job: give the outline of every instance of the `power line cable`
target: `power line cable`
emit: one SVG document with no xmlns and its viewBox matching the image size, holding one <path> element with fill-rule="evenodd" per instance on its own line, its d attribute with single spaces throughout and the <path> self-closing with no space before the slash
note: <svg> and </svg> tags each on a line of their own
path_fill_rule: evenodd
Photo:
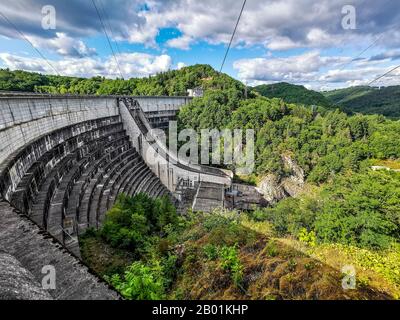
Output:
<svg viewBox="0 0 400 320">
<path fill-rule="evenodd" d="M 100 8 L 103 13 L 103 15 L 108 26 L 109 32 L 110 30 L 111 38 L 115 39 L 111 26 L 109 17 L 106 11 L 102 2 L 102 0 L 98 0 L 100 4 Z M 119 47 L 118 42 L 115 40 L 113 40 L 114 43 L 116 47 L 119 54 L 120 55 L 121 55 L 121 51 Z"/>
<path fill-rule="evenodd" d="M 371 48 L 375 46 L 378 41 L 382 38 L 383 34 L 382 34 L 378 36 L 369 46 L 364 49 L 355 57 L 349 62 L 343 65 L 342 66 L 339 70 L 340 71 L 344 69 L 344 68 L 352 63 L 362 56 L 363 54 Z"/>
<path fill-rule="evenodd" d="M 343 70 L 343 69 L 351 64 L 359 58 L 367 51 L 371 48 L 374 47 L 383 36 L 383 34 L 380 34 L 370 45 L 365 48 L 360 52 L 353 58 L 348 62 L 343 64 L 338 70 L 339 72 Z M 326 79 L 322 81 L 326 84 L 328 82 L 327 79 Z"/>
<path fill-rule="evenodd" d="M 397 65 L 397 66 L 393 68 L 381 75 L 377 77 L 368 83 L 366 86 L 371 86 L 372 84 L 388 75 L 394 71 L 400 68 L 400 65 Z M 346 100 L 347 96 L 354 93 L 353 91 L 352 93 L 350 93 L 337 102 L 334 103 L 338 105 L 341 103 Z M 364 85 L 363 87 L 359 87 L 355 89 L 358 90 L 356 89 L 360 90 L 363 89 Z"/>
<path fill-rule="evenodd" d="M 243 12 L 246 4 L 247 0 L 244 0 L 240 13 L 238 18 L 233 32 L 227 49 L 225 53 L 225 55 L 223 61 L 221 65 L 220 71 L 221 73 L 224 66 L 225 62 L 229 52 L 238 26 Z"/>
<path fill-rule="evenodd" d="M 378 77 L 373 80 L 372 81 L 368 83 L 368 87 L 369 86 L 377 81 L 391 73 L 396 70 L 400 68 L 400 65 L 399 65 L 395 67 Z"/>
<path fill-rule="evenodd" d="M 97 13 L 99 20 L 100 20 L 103 31 L 106 37 L 110 48 L 114 58 L 119 72 L 123 80 L 124 78 L 124 77 L 121 71 L 121 69 L 118 60 L 116 56 L 113 48 L 109 37 L 106 31 L 106 29 L 102 18 L 98 8 L 95 2 L 95 0 L 92 0 L 93 5 Z"/>
<path fill-rule="evenodd" d="M 50 62 L 41 52 L 38 48 L 36 48 L 33 44 L 24 34 L 21 30 L 19 30 L 17 26 L 13 23 L 1 12 L 0 11 L 0 15 L 5 19 L 7 23 L 9 23 L 22 38 L 30 44 L 35 51 L 39 54 L 42 59 L 46 61 L 46 62 L 53 70 L 57 75 L 61 75 L 60 74 L 57 70 Z"/>
</svg>

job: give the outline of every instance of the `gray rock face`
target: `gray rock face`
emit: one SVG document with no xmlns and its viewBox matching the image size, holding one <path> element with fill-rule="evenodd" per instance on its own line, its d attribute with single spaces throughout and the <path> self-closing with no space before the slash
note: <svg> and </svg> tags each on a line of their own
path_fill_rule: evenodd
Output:
<svg viewBox="0 0 400 320">
<path fill-rule="evenodd" d="M 2 254 L 6 258 L 0 266 L 0 270 L 4 269 L 0 274 L 0 298 L 14 299 L 35 298 L 49 298 L 65 300 L 111 300 L 120 298 L 119 294 L 113 290 L 103 281 L 95 275 L 84 265 L 50 236 L 41 230 L 25 216 L 17 212 L 7 202 L 0 202 L 0 242 Z M 44 266 L 53 266 L 56 272 L 55 290 L 48 290 L 46 296 L 38 287 L 42 282 L 44 275 L 42 271 Z"/>
<path fill-rule="evenodd" d="M 304 170 L 289 156 L 283 154 L 282 159 L 285 165 L 292 173 L 291 177 L 290 177 L 292 181 L 300 185 L 304 184 L 305 180 Z"/>
<path fill-rule="evenodd" d="M 258 187 L 258 191 L 263 194 L 264 198 L 271 204 L 284 198 L 288 196 L 287 195 L 284 189 L 277 176 L 273 174 L 269 174 L 262 179 Z"/>
<path fill-rule="evenodd" d="M 269 174 L 264 177 L 259 184 L 258 191 L 263 194 L 264 198 L 271 204 L 273 204 L 287 197 L 294 197 L 301 193 L 304 187 L 305 179 L 304 170 L 289 156 L 283 155 L 282 159 L 286 168 L 290 170 L 292 174 L 288 177 L 280 179 L 274 174 Z"/>
<path fill-rule="evenodd" d="M 0 252 L 0 300 L 52 300 L 51 295 L 41 287 L 33 275 L 27 270 L 12 256 L 8 254 Z"/>
</svg>

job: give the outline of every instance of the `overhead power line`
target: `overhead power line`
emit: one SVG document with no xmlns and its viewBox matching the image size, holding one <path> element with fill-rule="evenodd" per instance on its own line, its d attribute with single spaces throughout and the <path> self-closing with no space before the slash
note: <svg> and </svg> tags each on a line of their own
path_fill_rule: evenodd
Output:
<svg viewBox="0 0 400 320">
<path fill-rule="evenodd" d="M 356 56 L 349 62 L 343 65 L 342 66 L 339 70 L 340 71 L 344 69 L 344 68 L 352 63 L 362 56 L 363 54 L 371 48 L 375 46 L 378 41 L 382 38 L 383 34 L 382 34 L 378 36 L 369 46 L 364 49 Z"/>
<path fill-rule="evenodd" d="M 105 35 L 112 53 L 116 63 L 117 67 L 122 79 L 124 79 L 124 77 L 121 71 L 121 69 L 118 60 L 116 56 L 112 45 L 109 37 L 106 31 L 106 29 L 102 18 L 98 8 L 95 2 L 95 0 L 92 0 L 93 5 L 97 13 L 98 17 L 100 21 L 103 32 Z"/>
<path fill-rule="evenodd" d="M 238 26 L 243 12 L 246 4 L 247 0 L 244 0 L 240 13 L 238 18 L 233 32 L 227 49 L 225 53 L 225 55 L 223 61 L 221 65 L 220 71 L 221 73 L 224 66 L 225 62 L 229 52 Z"/>
<path fill-rule="evenodd" d="M 19 30 L 17 26 L 13 23 L 1 12 L 0 13 L 0 14 L 6 22 L 12 26 L 12 27 L 22 38 L 23 39 L 29 43 L 32 47 L 39 55 L 42 59 L 46 61 L 46 62 L 57 75 L 60 75 L 56 68 L 50 62 L 42 53 L 39 49 L 35 47 L 31 41 L 27 38 L 21 30 Z"/>
<path fill-rule="evenodd" d="M 373 80 L 372 81 L 368 83 L 368 87 L 369 86 L 377 81 L 391 73 L 396 70 L 400 68 L 400 65 L 399 65 L 395 67 L 378 77 Z"/>
<path fill-rule="evenodd" d="M 98 0 L 100 5 L 100 8 L 102 12 L 111 35 L 111 38 L 114 39 L 115 39 L 110 22 L 110 20 L 102 2 L 102 0 Z M 119 55 L 121 55 L 121 52 L 117 41 L 115 40 L 113 41 L 117 49 Z"/>
<path fill-rule="evenodd" d="M 400 65 L 397 65 L 397 66 L 393 68 L 381 75 L 377 77 L 373 80 L 369 82 L 366 86 L 370 86 L 374 83 L 388 75 L 394 71 L 400 68 Z M 353 93 L 350 93 L 337 102 L 335 103 L 338 105 L 344 101 L 345 101 L 348 96 Z M 359 87 L 358 90 L 362 90 L 363 88 L 364 87 Z"/>
</svg>

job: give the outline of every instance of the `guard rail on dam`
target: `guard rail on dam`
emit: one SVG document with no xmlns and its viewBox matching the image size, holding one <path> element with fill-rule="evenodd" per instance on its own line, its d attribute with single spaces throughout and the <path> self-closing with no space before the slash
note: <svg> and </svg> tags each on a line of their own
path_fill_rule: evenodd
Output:
<svg viewBox="0 0 400 320">
<path fill-rule="evenodd" d="M 186 97 L 159 97 L 69 96 L 0 94 L 0 251 L 15 258 L 29 272 L 40 281 L 42 276 L 41 268 L 46 265 L 53 265 L 61 278 L 55 291 L 51 293 L 53 298 L 114 299 L 119 297 L 80 262 L 78 236 L 90 227 L 100 227 L 108 210 L 114 203 L 119 193 L 131 195 L 143 192 L 153 197 L 166 195 L 176 200 L 178 187 L 192 188 L 196 186 L 211 184 L 218 189 L 218 193 L 231 183 L 231 175 L 224 171 L 182 162 L 151 134 L 152 127 L 162 127 L 175 116 L 180 107 L 190 100 Z M 215 206 L 223 205 L 223 197 L 214 200 Z M 206 193 L 196 190 L 199 196 Z"/>
</svg>

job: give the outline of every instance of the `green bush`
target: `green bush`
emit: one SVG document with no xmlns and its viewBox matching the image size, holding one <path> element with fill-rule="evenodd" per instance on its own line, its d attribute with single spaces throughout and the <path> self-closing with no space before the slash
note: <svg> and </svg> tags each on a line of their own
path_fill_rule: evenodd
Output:
<svg viewBox="0 0 400 320">
<path fill-rule="evenodd" d="M 263 217 L 272 223 L 277 234 L 281 236 L 292 235 L 311 246 L 315 245 L 317 239 L 322 242 L 347 244 L 370 249 L 382 249 L 390 247 L 392 243 L 399 241 L 400 237 L 400 181 L 400 174 L 384 170 L 380 171 L 366 170 L 359 173 L 353 173 L 346 175 L 339 175 L 330 183 L 323 188 L 314 196 L 306 196 L 296 199 L 291 198 L 280 201 L 275 207 L 264 209 L 264 214 L 257 213 L 257 217 Z"/>
<path fill-rule="evenodd" d="M 278 249 L 275 241 L 274 240 L 270 240 L 266 246 L 265 248 L 265 252 L 269 255 L 267 256 L 273 257 L 277 256 L 279 254 L 279 250 Z"/>
<path fill-rule="evenodd" d="M 164 278 L 162 272 L 162 267 L 157 263 L 151 266 L 147 266 L 141 262 L 134 262 L 126 271 L 123 277 L 116 275 L 112 276 L 110 282 L 126 299 L 139 300 L 159 300 L 165 298 L 165 287 Z"/>
<path fill-rule="evenodd" d="M 114 247 L 129 250 L 134 250 L 143 249 L 144 245 L 152 235 L 156 233 L 165 233 L 165 230 L 171 231 L 169 226 L 176 224 L 178 218 L 174 207 L 168 198 L 153 199 L 144 194 L 139 194 L 133 197 L 128 197 L 124 195 L 120 195 L 116 203 L 112 209 L 107 212 L 105 221 L 100 231 L 102 238 L 108 243 Z"/>
<path fill-rule="evenodd" d="M 235 285 L 239 287 L 241 286 L 243 279 L 243 266 L 240 261 L 238 248 L 235 244 L 235 246 L 224 246 L 219 249 L 219 255 L 221 262 L 221 267 L 225 270 L 230 271 L 232 279 Z"/>
<path fill-rule="evenodd" d="M 306 228 L 302 228 L 299 233 L 298 236 L 299 240 L 304 243 L 312 247 L 316 246 L 316 236 L 314 231 L 312 231 L 308 232 Z"/>
<path fill-rule="evenodd" d="M 364 248 L 377 249 L 388 248 L 393 242 L 398 241 L 400 234 L 400 213 L 398 209 L 400 206 L 400 181 L 398 173 L 385 171 L 367 171 L 363 173 L 340 177 L 336 179 L 334 184 L 327 186 L 322 194 L 324 204 L 321 213 L 317 215 L 314 229 L 318 238 L 325 242 L 334 242 L 359 246 Z"/>
</svg>

